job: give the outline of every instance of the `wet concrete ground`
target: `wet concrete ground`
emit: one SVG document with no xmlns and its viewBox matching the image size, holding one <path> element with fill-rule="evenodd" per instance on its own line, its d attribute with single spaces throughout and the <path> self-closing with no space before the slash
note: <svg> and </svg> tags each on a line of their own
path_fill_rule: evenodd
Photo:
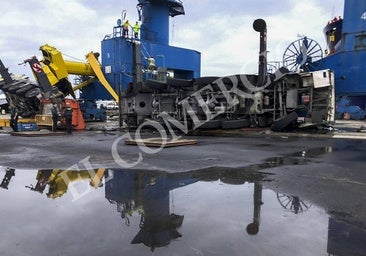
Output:
<svg viewBox="0 0 366 256">
<path fill-rule="evenodd" d="M 154 152 L 135 146 L 125 146 L 119 132 L 100 132 L 88 131 L 65 136 L 27 138 L 1 135 L 0 178 L 7 187 L 0 190 L 2 215 L 0 235 L 0 255 L 7 255 L 135 255 L 356 255 L 366 255 L 366 174 L 364 170 L 366 145 L 365 140 L 273 135 L 229 137 L 184 137 L 198 140 L 197 145 L 169 148 Z M 95 177 L 101 178 L 102 187 L 94 188 L 89 184 L 95 182 Z M 116 163 L 116 153 L 123 162 Z M 112 150 L 114 144 L 117 151 Z"/>
</svg>

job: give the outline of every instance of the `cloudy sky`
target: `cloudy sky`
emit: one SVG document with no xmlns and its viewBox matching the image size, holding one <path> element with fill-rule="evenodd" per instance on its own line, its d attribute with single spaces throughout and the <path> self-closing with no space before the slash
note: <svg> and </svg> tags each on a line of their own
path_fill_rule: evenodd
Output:
<svg viewBox="0 0 366 256">
<path fill-rule="evenodd" d="M 282 60 L 283 53 L 288 45 L 299 38 L 300 34 L 316 40 L 325 49 L 324 39 L 322 34 L 322 30 L 327 21 L 336 16 L 343 15 L 343 0 L 309 0 L 305 1 L 293 0 L 234 0 L 230 1 L 212 0 L 183 0 L 186 14 L 171 19 L 170 26 L 170 45 L 197 50 L 202 53 L 201 76 L 207 76 L 212 75 L 216 76 L 243 73 L 252 73 L 257 71 L 257 56 L 259 49 L 259 34 L 253 30 L 252 24 L 255 19 L 262 18 L 267 21 L 269 61 Z M 127 10 L 127 18 L 133 22 L 137 19 L 136 0 L 15 0 L 11 1 L 3 1 L 1 5 L 0 28 L 0 57 L 6 66 L 14 73 L 31 75 L 29 66 L 17 65 L 22 61 L 34 55 L 41 58 L 39 47 L 47 43 L 59 49 L 66 59 L 83 61 L 85 54 L 91 51 L 100 52 L 100 43 L 104 36 L 111 33 L 112 29 L 123 10 Z"/>
</svg>

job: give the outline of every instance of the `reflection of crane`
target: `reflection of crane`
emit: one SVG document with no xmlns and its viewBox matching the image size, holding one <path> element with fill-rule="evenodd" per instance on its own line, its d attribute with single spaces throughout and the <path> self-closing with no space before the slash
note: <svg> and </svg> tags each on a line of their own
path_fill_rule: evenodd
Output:
<svg viewBox="0 0 366 256">
<path fill-rule="evenodd" d="M 97 188 L 102 185 L 101 181 L 104 175 L 105 169 L 101 168 L 96 170 L 81 171 L 61 170 L 57 169 L 39 170 L 37 174 L 37 183 L 35 186 L 31 185 L 26 187 L 38 192 L 43 193 L 47 185 L 49 186 L 49 190 L 46 196 L 53 199 L 63 196 L 67 191 L 72 182 L 73 183 L 86 180 L 90 180 L 90 186 Z"/>
<path fill-rule="evenodd" d="M 15 169 L 9 168 L 8 169 L 7 167 L 6 172 L 2 181 L 0 185 L 0 187 L 4 189 L 8 189 L 8 186 L 10 182 L 12 177 L 15 176 Z"/>
</svg>

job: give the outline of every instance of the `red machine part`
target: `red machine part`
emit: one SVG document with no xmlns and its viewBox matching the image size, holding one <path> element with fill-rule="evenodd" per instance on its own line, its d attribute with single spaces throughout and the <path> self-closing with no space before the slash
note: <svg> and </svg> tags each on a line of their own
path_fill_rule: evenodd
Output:
<svg viewBox="0 0 366 256">
<path fill-rule="evenodd" d="M 67 102 L 69 105 L 73 110 L 72 122 L 72 126 L 73 130 L 84 130 L 86 126 L 83 117 L 78 101 L 71 99 L 67 99 L 62 103 L 62 107 L 63 111 L 66 107 Z M 62 125 L 65 126 L 66 126 L 66 122 L 64 118 L 61 121 Z"/>
</svg>

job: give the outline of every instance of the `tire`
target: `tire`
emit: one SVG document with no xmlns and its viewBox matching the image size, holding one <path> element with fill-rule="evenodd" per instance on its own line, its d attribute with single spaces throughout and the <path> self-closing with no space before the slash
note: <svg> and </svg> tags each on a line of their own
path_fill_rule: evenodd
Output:
<svg viewBox="0 0 366 256">
<path fill-rule="evenodd" d="M 16 91 L 23 87 L 27 85 L 28 84 L 21 83 L 23 84 L 17 84 L 12 86 L 8 88 L 8 92 L 14 94 L 16 94 Z"/>
<path fill-rule="evenodd" d="M 19 84 L 23 84 L 24 82 L 24 80 L 17 80 L 19 81 L 14 81 L 11 83 L 10 83 L 3 85 L 2 89 L 3 91 L 8 92 L 8 91 L 10 88 Z"/>
<path fill-rule="evenodd" d="M 4 92 L 8 92 L 8 89 L 14 84 L 12 83 L 8 84 L 4 84 L 2 87 L 2 89 Z"/>
<path fill-rule="evenodd" d="M 26 92 L 34 88 L 37 88 L 32 84 L 25 84 L 24 86 L 18 89 L 15 93 L 15 94 L 23 96 L 27 93 Z"/>
<path fill-rule="evenodd" d="M 251 125 L 251 121 L 248 119 L 235 119 L 233 120 L 223 120 L 221 124 L 221 128 L 224 129 L 236 129 L 240 128 L 249 127 Z"/>
<path fill-rule="evenodd" d="M 37 96 L 39 93 L 40 95 L 41 90 L 38 88 L 34 88 L 32 89 L 31 89 L 25 93 L 25 97 L 27 98 L 31 98 Z"/>
<path fill-rule="evenodd" d="M 200 126 L 199 125 L 198 129 L 207 129 L 205 130 L 212 129 L 220 129 L 221 125 L 221 120 L 210 120 L 204 123 Z"/>
<path fill-rule="evenodd" d="M 296 111 L 292 112 L 275 121 L 274 122 L 271 127 L 271 130 L 275 132 L 281 132 L 285 130 L 290 124 L 297 120 L 298 116 L 296 112 L 294 112 Z"/>
</svg>

